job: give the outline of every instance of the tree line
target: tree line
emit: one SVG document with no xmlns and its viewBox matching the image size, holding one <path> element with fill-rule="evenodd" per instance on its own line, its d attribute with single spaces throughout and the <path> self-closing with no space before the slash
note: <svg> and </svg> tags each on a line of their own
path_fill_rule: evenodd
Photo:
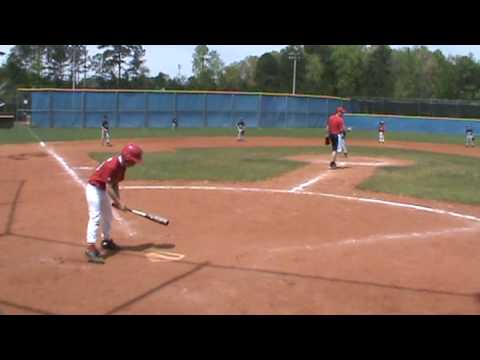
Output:
<svg viewBox="0 0 480 360">
<path fill-rule="evenodd" d="M 90 55 L 86 45 L 15 45 L 6 56 L 6 61 L 0 68 L 0 97 L 14 102 L 16 87 L 101 88 L 243 91 L 277 92 L 288 93 L 292 91 L 293 69 L 293 56 L 296 60 L 296 93 L 351 97 L 422 98 L 480 100 L 480 63 L 472 56 L 445 56 L 440 50 L 432 51 L 424 46 L 407 47 L 394 49 L 387 45 L 289 45 L 279 51 L 268 52 L 260 56 L 248 56 L 242 60 L 226 65 L 217 52 L 209 49 L 207 45 L 198 45 L 192 55 L 192 76 L 186 77 L 179 74 L 173 77 L 161 72 L 153 76 L 145 63 L 146 51 L 142 45 L 97 45 L 98 53 Z"/>
</svg>

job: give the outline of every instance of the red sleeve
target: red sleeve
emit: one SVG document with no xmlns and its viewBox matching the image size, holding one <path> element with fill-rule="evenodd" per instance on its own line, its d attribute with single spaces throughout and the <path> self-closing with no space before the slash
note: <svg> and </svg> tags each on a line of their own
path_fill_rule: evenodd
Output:
<svg viewBox="0 0 480 360">
<path fill-rule="evenodd" d="M 335 115 L 333 115 L 329 117 L 327 121 L 327 124 L 330 130 L 331 129 L 333 128 L 331 127 L 335 125 L 333 124 L 335 120 L 333 119 L 335 119 Z"/>
</svg>

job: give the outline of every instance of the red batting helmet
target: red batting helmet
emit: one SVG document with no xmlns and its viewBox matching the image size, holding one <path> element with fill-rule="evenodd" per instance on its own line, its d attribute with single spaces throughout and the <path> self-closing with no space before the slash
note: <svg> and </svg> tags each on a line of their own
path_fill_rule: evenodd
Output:
<svg viewBox="0 0 480 360">
<path fill-rule="evenodd" d="M 338 112 L 343 113 L 347 112 L 346 111 L 345 108 L 341 107 L 337 107 L 336 110 L 337 114 Z"/>
<path fill-rule="evenodd" d="M 124 159 L 129 162 L 133 162 L 135 163 L 142 162 L 143 160 L 143 151 L 138 145 L 134 144 L 128 144 L 122 149 L 121 154 Z"/>
</svg>

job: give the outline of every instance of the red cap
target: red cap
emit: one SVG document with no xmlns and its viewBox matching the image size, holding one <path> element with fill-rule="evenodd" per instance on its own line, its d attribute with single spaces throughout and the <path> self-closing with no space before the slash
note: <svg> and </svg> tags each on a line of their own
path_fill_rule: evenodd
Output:
<svg viewBox="0 0 480 360">
<path fill-rule="evenodd" d="M 127 161 L 131 162 L 138 163 L 143 161 L 143 151 L 138 145 L 134 144 L 128 144 L 122 149 L 121 154 L 124 158 Z"/>
<path fill-rule="evenodd" d="M 337 107 L 336 112 L 339 113 L 337 112 L 345 113 L 346 112 L 345 108 L 341 107 Z"/>
</svg>

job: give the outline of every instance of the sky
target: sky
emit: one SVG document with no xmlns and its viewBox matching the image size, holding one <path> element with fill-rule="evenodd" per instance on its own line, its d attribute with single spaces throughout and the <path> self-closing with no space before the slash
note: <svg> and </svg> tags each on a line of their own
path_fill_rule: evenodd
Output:
<svg viewBox="0 0 480 360">
<path fill-rule="evenodd" d="M 165 73 L 172 77 L 179 75 L 179 64 L 180 66 L 180 75 L 188 77 L 192 75 L 192 55 L 196 45 L 144 45 L 146 52 L 146 65 L 150 70 L 150 76 L 155 76 L 160 72 Z M 236 61 L 242 60 L 248 56 L 260 56 L 266 52 L 273 51 L 278 51 L 287 45 L 208 45 L 210 50 L 216 50 L 226 65 Z M 439 49 L 446 55 L 467 55 L 471 52 L 478 61 L 480 58 L 480 45 L 425 45 L 433 51 Z M 9 50 L 14 45 L 0 45 L 0 50 L 8 54 Z M 89 53 L 93 54 L 97 52 L 96 45 L 88 45 Z M 412 45 L 392 45 L 393 48 L 399 48 Z M 6 56 L 0 56 L 0 64 L 4 63 Z"/>
</svg>

